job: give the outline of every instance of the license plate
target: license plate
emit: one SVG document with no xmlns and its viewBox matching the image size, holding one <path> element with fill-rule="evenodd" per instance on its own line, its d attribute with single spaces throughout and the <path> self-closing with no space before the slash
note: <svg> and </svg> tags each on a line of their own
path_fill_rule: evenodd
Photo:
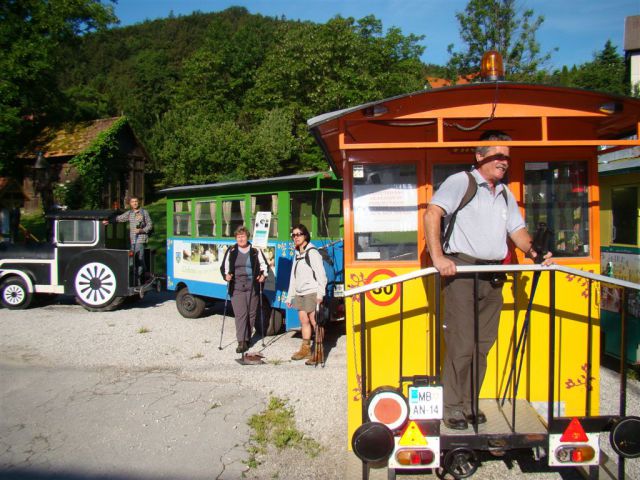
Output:
<svg viewBox="0 0 640 480">
<path fill-rule="evenodd" d="M 419 387 L 409 387 L 409 418 L 412 420 L 439 420 L 443 418 L 443 386 L 421 386 Z"/>
</svg>

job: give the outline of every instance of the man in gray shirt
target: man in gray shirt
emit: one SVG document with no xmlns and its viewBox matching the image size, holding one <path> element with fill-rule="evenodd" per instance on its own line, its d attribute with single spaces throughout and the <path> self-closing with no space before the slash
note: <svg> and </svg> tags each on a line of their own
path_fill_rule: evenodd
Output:
<svg viewBox="0 0 640 480">
<path fill-rule="evenodd" d="M 450 237 L 445 245 L 441 245 L 441 219 L 450 220 L 465 195 L 470 179 L 464 171 L 447 178 L 432 198 L 425 214 L 425 227 L 427 244 L 433 265 L 446 280 L 444 291 L 445 311 L 443 328 L 446 348 L 442 374 L 444 390 L 444 422 L 447 427 L 460 430 L 468 429 L 468 422 L 485 423 L 487 417 L 479 410 L 475 419 L 472 411 L 471 368 L 474 350 L 474 331 L 473 276 L 456 274 L 457 265 L 478 265 L 501 264 L 508 252 L 507 237 L 531 259 L 539 255 L 532 249 L 532 241 L 515 199 L 503 181 L 510 164 L 509 146 L 482 146 L 476 148 L 475 156 L 476 164 L 471 177 L 478 183 L 476 193 L 468 204 L 459 210 Z M 487 356 L 497 337 L 502 300 L 502 284 L 492 283 L 490 277 L 481 276 L 479 284 L 479 355 L 478 364 L 480 384 L 475 388 L 478 392 L 486 372 Z M 509 136 L 499 131 L 487 131 L 479 140 L 499 142 L 512 140 Z M 547 253 L 544 263 L 549 265 L 551 254 Z"/>
</svg>

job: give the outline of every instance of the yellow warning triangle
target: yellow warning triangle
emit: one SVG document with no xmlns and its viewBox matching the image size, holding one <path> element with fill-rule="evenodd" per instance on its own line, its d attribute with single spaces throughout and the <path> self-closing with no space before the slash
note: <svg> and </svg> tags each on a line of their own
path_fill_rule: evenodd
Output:
<svg viewBox="0 0 640 480">
<path fill-rule="evenodd" d="M 399 446 L 426 446 L 427 442 L 425 437 L 419 427 L 414 421 L 410 421 L 407 427 L 399 441 Z"/>
</svg>

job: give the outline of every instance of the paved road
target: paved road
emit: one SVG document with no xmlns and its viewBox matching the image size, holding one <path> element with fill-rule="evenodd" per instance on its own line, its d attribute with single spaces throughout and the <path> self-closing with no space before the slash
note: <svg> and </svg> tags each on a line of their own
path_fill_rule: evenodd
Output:
<svg viewBox="0 0 640 480">
<path fill-rule="evenodd" d="M 143 479 L 238 479 L 246 469 L 246 442 L 248 438 L 248 426 L 237 413 L 258 413 L 265 401 L 261 393 L 231 385 L 214 385 L 208 382 L 186 380 L 171 372 L 150 370 L 126 371 L 110 368 L 95 370 L 20 365 L 3 362 L 0 366 L 2 399 L 2 418 L 0 422 L 1 478 L 48 478 L 52 473 L 59 477 Z"/>
<path fill-rule="evenodd" d="M 350 351 L 339 328 L 327 335 L 327 366 L 320 370 L 288 359 L 299 343 L 299 336 L 291 332 L 267 339 L 264 349 L 259 341 L 252 350 L 262 350 L 268 363 L 258 366 L 240 366 L 236 361 L 233 321 L 227 316 L 221 351 L 218 347 L 222 324 L 221 306 L 202 319 L 188 320 L 178 316 L 171 294 L 147 296 L 144 301 L 114 312 L 90 313 L 68 301 L 22 311 L 0 311 L 0 479 L 25 480 L 182 479 L 309 479 L 336 480 L 361 478 L 361 464 L 346 448 L 346 356 Z M 323 446 L 319 456 L 312 458 L 298 450 L 270 451 L 258 456 L 259 468 L 247 469 L 250 430 L 246 423 L 249 416 L 264 410 L 271 395 L 287 399 L 295 412 L 298 428 Z M 573 470 L 550 470 L 526 453 L 498 459 L 486 457 L 473 479 L 579 479 Z M 386 479 L 385 470 L 372 471 L 371 480 Z M 421 475 L 397 476 L 401 480 L 425 479 Z"/>
</svg>

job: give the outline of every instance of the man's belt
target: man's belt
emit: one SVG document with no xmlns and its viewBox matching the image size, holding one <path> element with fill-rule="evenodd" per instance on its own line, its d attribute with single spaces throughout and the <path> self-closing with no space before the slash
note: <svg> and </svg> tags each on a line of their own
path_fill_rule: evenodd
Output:
<svg viewBox="0 0 640 480">
<path fill-rule="evenodd" d="M 475 265 L 498 265 L 502 264 L 503 260 L 484 260 L 478 259 L 463 253 L 451 253 L 447 255 L 449 255 L 457 258 L 467 263 Z"/>
</svg>

